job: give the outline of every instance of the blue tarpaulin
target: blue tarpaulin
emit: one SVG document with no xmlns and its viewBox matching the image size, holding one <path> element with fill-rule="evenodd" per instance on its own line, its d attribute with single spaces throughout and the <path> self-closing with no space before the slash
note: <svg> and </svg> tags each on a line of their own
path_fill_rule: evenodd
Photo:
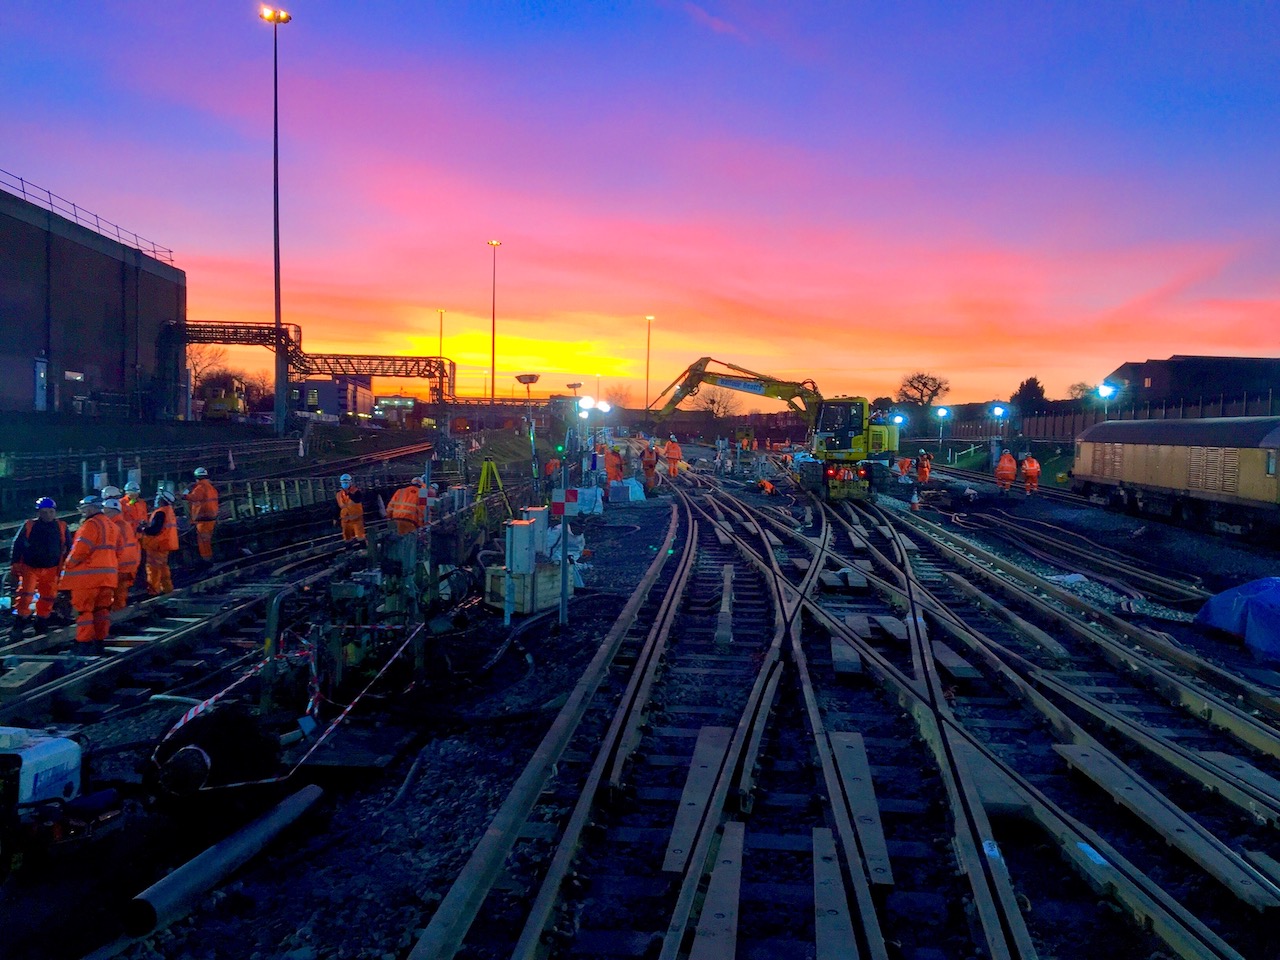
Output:
<svg viewBox="0 0 1280 960">
<path fill-rule="evenodd" d="M 1196 616 L 1195 623 L 1223 630 L 1243 638 L 1246 646 L 1260 656 L 1272 660 L 1280 660 L 1280 577 L 1271 577 L 1253 581 L 1214 596 L 1207 601 Z"/>
</svg>

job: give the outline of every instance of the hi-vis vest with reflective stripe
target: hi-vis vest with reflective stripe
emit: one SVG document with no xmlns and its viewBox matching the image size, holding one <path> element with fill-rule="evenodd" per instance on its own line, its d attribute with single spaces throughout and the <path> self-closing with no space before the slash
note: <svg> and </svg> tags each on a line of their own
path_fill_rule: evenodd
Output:
<svg viewBox="0 0 1280 960">
<path fill-rule="evenodd" d="M 336 499 L 340 509 L 340 520 L 350 522 L 363 518 L 363 504 L 352 499 L 347 489 L 339 489 L 336 495 Z"/>
<path fill-rule="evenodd" d="M 396 491 L 387 505 L 387 515 L 390 520 L 410 521 L 421 527 L 425 514 L 425 505 L 421 504 L 419 497 L 419 487 L 411 485 Z"/>
<path fill-rule="evenodd" d="M 219 510 L 219 497 L 215 487 L 208 479 L 204 478 L 198 481 L 185 497 L 190 506 L 190 516 L 193 521 L 217 521 Z"/>
<path fill-rule="evenodd" d="M 64 589 L 79 589 L 103 587 L 115 587 L 117 583 L 118 553 L 121 535 L 115 522 L 100 513 L 87 518 L 77 532 L 63 572 L 61 584 Z"/>
<path fill-rule="evenodd" d="M 136 572 L 141 560 L 141 553 L 137 535 L 134 530 L 133 523 L 122 513 L 118 517 L 112 518 L 120 532 L 121 541 L 118 553 L 118 572 Z"/>
<path fill-rule="evenodd" d="M 141 545 L 144 550 L 155 552 L 170 552 L 178 550 L 178 535 L 176 517 L 172 506 L 166 503 L 156 510 L 165 516 L 164 525 L 160 533 L 154 536 L 142 536 Z"/>
</svg>

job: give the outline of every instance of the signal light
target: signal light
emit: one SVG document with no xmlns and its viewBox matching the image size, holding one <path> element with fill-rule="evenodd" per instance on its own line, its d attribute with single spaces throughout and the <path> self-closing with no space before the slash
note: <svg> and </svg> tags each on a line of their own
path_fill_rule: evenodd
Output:
<svg viewBox="0 0 1280 960">
<path fill-rule="evenodd" d="M 866 479 L 868 475 L 868 470 L 864 467 L 860 467 L 857 471 L 858 479 Z"/>
<path fill-rule="evenodd" d="M 826 472 L 828 477 L 834 477 L 836 474 L 836 470 L 833 468 L 828 468 Z"/>
<path fill-rule="evenodd" d="M 563 453 L 565 448 L 563 444 L 557 444 L 555 448 L 557 453 Z"/>
</svg>

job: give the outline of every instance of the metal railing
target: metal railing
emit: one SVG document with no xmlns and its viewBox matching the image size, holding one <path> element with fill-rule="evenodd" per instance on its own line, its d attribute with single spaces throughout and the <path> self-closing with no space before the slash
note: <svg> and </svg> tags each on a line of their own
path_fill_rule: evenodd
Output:
<svg viewBox="0 0 1280 960">
<path fill-rule="evenodd" d="M 174 264 L 173 249 L 160 246 L 99 216 L 44 188 L 36 186 L 23 178 L 0 168 L 0 187 L 11 193 L 111 239 L 136 249 L 162 262 Z"/>
<path fill-rule="evenodd" d="M 297 457 L 298 440 L 271 439 L 228 444 L 205 444 L 190 446 L 173 446 L 104 453 L 83 451 L 46 454 L 0 452 L 0 479 L 35 480 L 102 472 L 110 474 L 116 485 L 121 485 L 130 467 L 141 466 L 145 476 L 177 472 L 193 464 L 208 466 L 216 472 L 230 466 L 229 457 L 233 458 L 238 468 L 243 468 L 265 460 L 271 461 Z"/>
</svg>

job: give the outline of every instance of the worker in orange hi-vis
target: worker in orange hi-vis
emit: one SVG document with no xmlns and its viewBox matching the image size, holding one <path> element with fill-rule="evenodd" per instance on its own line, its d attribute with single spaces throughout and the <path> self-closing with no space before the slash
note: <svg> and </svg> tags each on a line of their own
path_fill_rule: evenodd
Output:
<svg viewBox="0 0 1280 960">
<path fill-rule="evenodd" d="M 555 479 L 560 470 L 562 464 L 560 459 L 553 456 L 546 461 L 545 468 L 545 473 L 548 478 Z"/>
<path fill-rule="evenodd" d="M 411 534 L 424 525 L 425 517 L 425 498 L 422 491 L 425 486 L 425 482 L 422 477 L 414 477 L 409 485 L 395 491 L 387 505 L 387 516 L 394 524 L 399 535 Z"/>
<path fill-rule="evenodd" d="M 608 450 L 605 455 L 605 468 L 608 481 L 613 482 L 621 482 L 623 479 L 623 459 L 617 447 Z"/>
<path fill-rule="evenodd" d="M 1023 461 L 1021 465 L 1024 478 L 1026 495 L 1030 495 L 1035 492 L 1038 492 L 1038 484 L 1041 471 L 1041 466 L 1034 456 L 1028 455 Z"/>
<path fill-rule="evenodd" d="M 995 468 L 994 473 L 998 488 L 1002 492 L 1008 492 L 1011 488 L 1017 473 L 1017 462 L 1010 451 L 1004 450 Z"/>
<path fill-rule="evenodd" d="M 931 466 L 933 457 L 921 449 L 920 456 L 916 459 L 917 481 L 922 485 L 928 482 L 931 470 Z"/>
<path fill-rule="evenodd" d="M 146 523 L 151 512 L 145 499 L 141 498 L 141 487 L 137 481 L 129 481 L 124 488 L 124 496 L 120 499 L 121 511 L 122 516 L 133 525 L 135 532 Z"/>
<path fill-rule="evenodd" d="M 339 479 L 339 488 L 334 496 L 339 509 L 339 519 L 343 540 L 365 539 L 366 535 L 364 523 L 363 493 L 350 474 L 342 474 Z"/>
<path fill-rule="evenodd" d="M 191 519 L 196 528 L 199 555 L 206 564 L 212 563 L 213 554 L 212 543 L 214 529 L 219 513 L 219 496 L 216 489 L 208 478 L 207 468 L 199 467 L 193 472 L 197 482 L 190 490 L 184 493 L 183 498 L 187 501 Z"/>
<path fill-rule="evenodd" d="M 667 461 L 669 476 L 675 478 L 678 474 L 678 465 L 682 457 L 682 450 L 673 433 L 670 437 L 663 450 L 663 455 Z"/>
<path fill-rule="evenodd" d="M 899 456 L 897 463 L 898 471 L 901 476 L 906 477 L 910 475 L 912 466 L 912 458 L 907 456 Z"/>
<path fill-rule="evenodd" d="M 172 592 L 173 588 L 169 563 L 171 553 L 177 550 L 179 545 L 176 515 L 172 505 L 174 501 L 174 494 L 163 488 L 156 493 L 155 508 L 147 522 L 140 530 L 140 543 L 145 560 L 148 595 L 153 597 Z"/>
<path fill-rule="evenodd" d="M 641 464 L 644 477 L 645 489 L 651 489 L 657 484 L 656 472 L 658 457 L 658 452 L 652 440 L 642 453 L 641 458 Z"/>
<path fill-rule="evenodd" d="M 102 505 L 103 512 L 117 527 L 120 534 L 120 542 L 117 558 L 117 581 L 112 610 L 123 610 L 127 607 L 129 593 L 135 581 L 141 558 L 141 551 L 135 527 L 123 514 L 121 501 L 117 499 L 106 499 Z"/>
<path fill-rule="evenodd" d="M 80 501 L 79 508 L 83 520 L 76 534 L 62 574 L 61 587 L 71 591 L 72 605 L 76 612 L 76 643 L 100 655 L 109 632 L 111 607 L 114 601 L 118 577 L 118 557 L 120 546 L 120 533 L 116 524 L 103 513 L 102 500 L 91 494 Z"/>
</svg>

